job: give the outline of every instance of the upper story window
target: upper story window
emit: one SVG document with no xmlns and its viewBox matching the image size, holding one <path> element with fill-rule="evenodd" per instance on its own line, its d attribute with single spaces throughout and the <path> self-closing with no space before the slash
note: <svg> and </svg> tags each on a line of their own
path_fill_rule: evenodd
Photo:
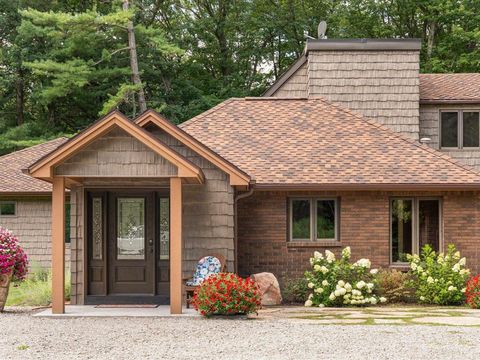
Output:
<svg viewBox="0 0 480 360">
<path fill-rule="evenodd" d="M 457 148 L 461 149 L 466 148 L 480 148 L 480 115 L 479 111 L 469 110 L 444 110 L 440 112 L 440 128 L 441 148 Z"/>
<path fill-rule="evenodd" d="M 337 199 L 331 198 L 291 198 L 289 207 L 290 211 L 289 221 L 290 237 L 290 241 L 319 241 L 338 240 L 338 203 Z"/>
<path fill-rule="evenodd" d="M 16 202 L 12 201 L 1 201 L 0 204 L 0 216 L 15 216 L 16 214 Z"/>
</svg>

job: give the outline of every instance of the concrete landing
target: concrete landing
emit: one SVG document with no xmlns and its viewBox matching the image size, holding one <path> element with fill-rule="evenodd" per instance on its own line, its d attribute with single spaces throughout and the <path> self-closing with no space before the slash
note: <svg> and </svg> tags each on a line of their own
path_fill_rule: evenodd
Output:
<svg viewBox="0 0 480 360">
<path fill-rule="evenodd" d="M 167 305 L 161 305 L 155 308 L 131 308 L 127 307 L 123 308 L 122 307 L 110 308 L 99 308 L 94 305 L 65 305 L 65 314 L 52 314 L 51 307 L 32 315 L 36 317 L 67 318 L 72 317 L 201 317 L 194 309 L 189 309 L 183 308 L 183 314 L 174 315 L 170 314 L 170 307 Z"/>
</svg>

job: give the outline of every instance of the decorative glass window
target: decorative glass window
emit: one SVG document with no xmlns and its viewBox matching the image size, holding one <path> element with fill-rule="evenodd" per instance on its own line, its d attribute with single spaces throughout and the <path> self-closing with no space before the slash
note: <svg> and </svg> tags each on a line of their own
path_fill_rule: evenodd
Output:
<svg viewBox="0 0 480 360">
<path fill-rule="evenodd" d="M 292 198 L 290 201 L 290 241 L 313 241 L 338 240 L 338 208 L 336 199 L 310 198 L 305 199 L 297 198 Z"/>
<path fill-rule="evenodd" d="M 169 197 L 163 197 L 159 199 L 159 227 L 160 249 L 160 260 L 169 260 L 170 244 L 170 222 Z"/>
<path fill-rule="evenodd" d="M 452 111 L 450 110 L 446 110 L 440 112 L 440 140 L 442 148 L 480 148 L 480 124 L 479 111 L 465 110 Z"/>
<path fill-rule="evenodd" d="M 428 244 L 436 251 L 440 251 L 441 231 L 441 222 L 440 199 L 406 198 L 396 198 L 390 200 L 391 226 L 391 263 L 403 263 L 407 262 L 406 254 L 418 254 L 424 246 Z"/>
<path fill-rule="evenodd" d="M 5 216 L 15 216 L 16 214 L 16 202 L 12 201 L 1 201 L 0 204 L 0 215 Z"/>
<path fill-rule="evenodd" d="M 104 235 L 103 226 L 104 228 L 103 219 L 103 201 L 102 197 L 93 197 L 92 202 L 92 238 L 93 242 L 92 247 L 92 258 L 95 260 L 102 260 L 103 256 L 103 249 Z"/>
</svg>

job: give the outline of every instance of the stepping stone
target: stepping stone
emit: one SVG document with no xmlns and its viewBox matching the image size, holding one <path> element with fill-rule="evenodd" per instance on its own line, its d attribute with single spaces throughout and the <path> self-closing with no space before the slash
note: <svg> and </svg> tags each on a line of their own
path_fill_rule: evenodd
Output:
<svg viewBox="0 0 480 360">
<path fill-rule="evenodd" d="M 475 317 L 461 316 L 451 316 L 449 317 L 424 317 L 416 318 L 412 319 L 413 322 L 420 323 L 430 323 L 447 325 L 470 326 L 480 326 L 480 318 Z"/>
<path fill-rule="evenodd" d="M 375 324 L 405 324 L 405 322 L 401 319 L 374 319 Z"/>
</svg>

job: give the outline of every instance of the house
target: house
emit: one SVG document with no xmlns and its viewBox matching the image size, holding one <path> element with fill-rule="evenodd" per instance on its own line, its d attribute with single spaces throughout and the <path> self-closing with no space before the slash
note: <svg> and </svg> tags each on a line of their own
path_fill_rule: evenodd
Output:
<svg viewBox="0 0 480 360">
<path fill-rule="evenodd" d="M 441 251 L 447 243 L 454 243 L 466 257 L 471 270 L 480 271 L 479 235 L 480 227 L 480 174 L 473 168 L 479 147 L 479 125 L 478 114 L 480 78 L 477 74 L 447 75 L 419 75 L 419 40 L 330 40 L 307 41 L 304 55 L 262 97 L 230 99 L 178 126 L 174 125 L 154 111 L 147 111 L 132 121 L 116 111 L 99 120 L 73 138 L 47 151 L 22 169 L 35 180 L 52 183 L 52 227 L 53 312 L 64 312 L 65 221 L 67 188 L 70 204 L 72 304 L 170 302 L 172 314 L 182 312 L 182 278 L 191 274 L 197 259 L 208 253 L 220 253 L 227 258 L 228 270 L 245 275 L 262 271 L 272 272 L 282 280 L 301 276 L 313 251 L 329 249 L 338 253 L 343 246 L 351 246 L 353 258 L 369 257 L 375 266 L 404 268 L 406 253 L 417 253 L 426 243 Z"/>
</svg>

